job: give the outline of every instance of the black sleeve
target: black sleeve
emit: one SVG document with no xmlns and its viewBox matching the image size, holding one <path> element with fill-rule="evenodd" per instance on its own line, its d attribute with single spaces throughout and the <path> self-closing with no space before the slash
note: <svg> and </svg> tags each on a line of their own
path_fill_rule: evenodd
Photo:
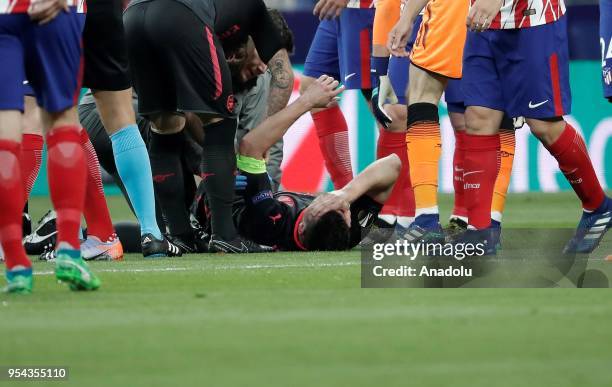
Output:
<svg viewBox="0 0 612 387">
<path fill-rule="evenodd" d="M 367 195 L 363 195 L 351 204 L 350 210 L 351 212 L 351 247 L 356 246 L 368 232 L 372 224 L 378 215 L 383 206 L 383 205 L 379 203 Z"/>
<path fill-rule="evenodd" d="M 215 23 L 215 30 L 221 41 L 226 54 L 237 48 L 246 42 L 249 35 L 252 37 L 257 50 L 263 62 L 267 63 L 282 48 L 282 40 L 280 34 L 271 17 L 263 0 L 216 0 L 217 16 Z"/>
<path fill-rule="evenodd" d="M 263 1 L 257 1 L 258 5 L 258 15 L 256 19 L 256 23 L 253 23 L 253 28 L 250 34 L 252 37 L 258 52 L 263 62 L 268 63 L 277 52 L 283 48 L 282 40 L 280 34 L 271 17 Z"/>
<path fill-rule="evenodd" d="M 247 187 L 243 193 L 243 197 L 246 209 L 242 220 L 239 225 L 240 231 L 245 233 L 247 237 L 271 246 L 276 245 L 281 241 L 285 239 L 287 230 L 292 228 L 292 218 L 289 209 L 287 205 L 278 201 L 273 195 L 270 180 L 267 173 L 253 174 L 241 171 L 241 174 L 247 177 Z"/>
</svg>

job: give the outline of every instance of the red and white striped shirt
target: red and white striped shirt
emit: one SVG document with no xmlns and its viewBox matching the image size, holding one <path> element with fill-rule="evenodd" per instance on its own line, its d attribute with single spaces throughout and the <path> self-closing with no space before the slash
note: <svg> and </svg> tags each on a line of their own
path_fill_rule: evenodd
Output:
<svg viewBox="0 0 612 387">
<path fill-rule="evenodd" d="M 31 0 L 0 0 L 0 14 L 14 14 L 27 13 L 31 3 Z M 67 0 L 67 5 L 71 7 L 77 7 L 77 12 L 82 13 L 86 13 L 86 0 Z"/>
<path fill-rule="evenodd" d="M 373 4 L 373 0 L 349 0 L 348 5 L 347 3 L 347 8 L 371 8 L 372 4 Z"/>
<path fill-rule="evenodd" d="M 490 29 L 519 29 L 552 23 L 556 21 L 564 15 L 566 11 L 564 0 L 503 0 L 503 4 L 500 11 L 491 24 Z"/>
</svg>

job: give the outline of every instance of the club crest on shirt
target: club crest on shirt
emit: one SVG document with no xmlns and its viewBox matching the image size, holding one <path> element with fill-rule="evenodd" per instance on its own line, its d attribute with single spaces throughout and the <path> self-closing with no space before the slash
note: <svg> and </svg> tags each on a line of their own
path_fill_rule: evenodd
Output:
<svg viewBox="0 0 612 387">
<path fill-rule="evenodd" d="M 233 94 L 230 94 L 227 99 L 226 105 L 227 109 L 229 112 L 233 112 L 233 111 L 235 107 L 235 102 L 236 104 L 235 98 Z"/>
<path fill-rule="evenodd" d="M 610 86 L 611 84 L 612 86 L 612 68 L 608 67 L 603 69 L 603 79 L 606 85 Z"/>
</svg>

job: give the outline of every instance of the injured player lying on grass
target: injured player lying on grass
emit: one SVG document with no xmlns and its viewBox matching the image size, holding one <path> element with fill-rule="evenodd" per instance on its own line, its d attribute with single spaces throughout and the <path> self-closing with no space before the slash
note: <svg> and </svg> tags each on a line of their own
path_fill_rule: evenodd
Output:
<svg viewBox="0 0 612 387">
<path fill-rule="evenodd" d="M 272 192 L 264 158 L 269 148 L 278 141 L 298 118 L 312 109 L 329 107 L 337 104 L 337 97 L 344 89 L 338 88 L 339 82 L 330 77 L 323 75 L 315 82 L 293 103 L 252 130 L 241 140 L 237 157 L 239 178 L 246 182 L 234 205 L 233 217 L 240 234 L 255 243 L 274 247 L 280 250 L 347 250 L 357 245 L 379 212 L 390 193 L 401 169 L 401 162 L 395 154 L 379 160 L 367 168 L 342 189 L 316 196 L 291 192 Z"/>
</svg>

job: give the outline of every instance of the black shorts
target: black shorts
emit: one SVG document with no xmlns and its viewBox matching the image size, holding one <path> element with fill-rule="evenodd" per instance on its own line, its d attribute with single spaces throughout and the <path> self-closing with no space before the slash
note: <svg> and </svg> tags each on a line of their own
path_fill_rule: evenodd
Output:
<svg viewBox="0 0 612 387">
<path fill-rule="evenodd" d="M 131 88 L 131 84 L 122 15 L 123 9 L 122 0 L 96 0 L 88 2 L 87 14 L 83 34 L 84 63 L 83 86 L 94 90 L 117 91 Z"/>
<path fill-rule="evenodd" d="M 181 111 L 216 115 L 229 118 L 233 117 L 234 101 L 230 71 L 220 42 L 214 32 L 214 21 L 204 22 L 195 15 L 189 8 L 174 0 L 158 0 L 150 2 L 139 3 L 129 7 L 124 14 L 124 18 L 130 65 L 134 85 L 139 97 L 139 114 L 150 115 L 155 113 Z"/>
</svg>

